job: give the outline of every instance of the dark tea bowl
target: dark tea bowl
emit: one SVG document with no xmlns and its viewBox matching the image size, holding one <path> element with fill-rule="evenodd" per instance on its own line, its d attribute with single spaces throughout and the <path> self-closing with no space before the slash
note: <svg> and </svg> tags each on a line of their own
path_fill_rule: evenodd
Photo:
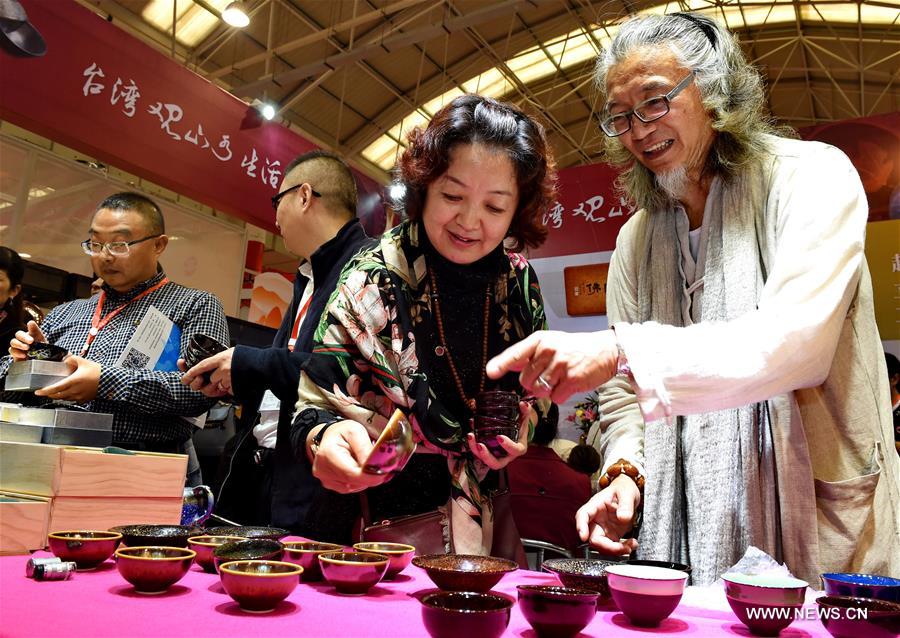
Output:
<svg viewBox="0 0 900 638">
<path fill-rule="evenodd" d="M 281 561 L 283 556 L 283 545 L 278 541 L 266 539 L 245 539 L 234 541 L 223 544 L 213 550 L 213 562 L 217 573 L 223 563 L 233 561 L 262 560 Z"/>
<path fill-rule="evenodd" d="M 204 571 L 208 573 L 216 573 L 214 558 L 214 551 L 223 544 L 245 540 L 240 537 L 230 536 L 217 536 L 205 535 L 203 536 L 196 536 L 188 538 L 188 548 L 196 552 L 195 562 Z"/>
<path fill-rule="evenodd" d="M 282 560 L 301 566 L 304 570 L 300 578 L 305 582 L 311 582 L 323 580 L 318 555 L 328 552 L 342 551 L 343 546 L 335 544 L 312 541 L 289 541 L 284 543 L 284 556 Z"/>
<path fill-rule="evenodd" d="M 259 526 L 218 526 L 209 528 L 204 531 L 205 535 L 225 536 L 235 536 L 250 539 L 258 539 L 279 540 L 290 534 L 288 530 L 281 528 Z"/>
<path fill-rule="evenodd" d="M 542 570 L 555 574 L 564 587 L 594 591 L 599 594 L 598 605 L 603 605 L 611 599 L 607 578 L 606 568 L 612 565 L 619 565 L 621 561 L 596 559 L 557 558 L 546 560 L 542 563 Z"/>
<path fill-rule="evenodd" d="M 533 585 L 518 585 L 518 603 L 523 615 L 540 638 L 572 638 L 588 625 L 596 614 L 598 593 L 594 591 L 553 586 Z"/>
<path fill-rule="evenodd" d="M 440 589 L 448 591 L 486 592 L 497 584 L 505 574 L 516 570 L 519 566 L 513 561 L 497 557 L 459 554 L 433 554 L 416 556 L 412 561 L 413 565 L 424 569 L 430 578 Z"/>
<path fill-rule="evenodd" d="M 340 552 L 325 552 L 318 555 L 323 576 L 339 593 L 355 595 L 365 594 L 368 590 L 383 579 L 387 571 L 390 560 L 388 556 L 366 552 Z"/>
<path fill-rule="evenodd" d="M 385 580 L 392 580 L 409 565 L 415 553 L 416 549 L 414 546 L 406 544 L 390 542 L 358 542 L 353 545 L 353 548 L 359 551 L 375 553 L 387 556 L 390 558 L 388 569 L 384 577 Z"/>
<path fill-rule="evenodd" d="M 26 358 L 32 360 L 61 362 L 68 356 L 69 352 L 64 348 L 53 344 L 40 342 L 35 342 L 31 344 L 26 352 Z"/>
<path fill-rule="evenodd" d="M 117 569 L 124 579 L 133 585 L 136 592 L 144 594 L 156 594 L 161 593 L 180 580 L 188 571 L 196 554 L 192 550 L 176 547 L 161 546 L 139 547 L 120 547 L 115 553 Z"/>
<path fill-rule="evenodd" d="M 836 638 L 896 638 L 900 633 L 900 604 L 879 599 L 837 596 L 820 596 L 816 600 L 819 619 L 828 632 Z"/>
<path fill-rule="evenodd" d="M 215 339 L 206 335 L 196 333 L 191 336 L 188 346 L 184 353 L 184 359 L 188 368 L 193 367 L 201 361 L 207 358 L 224 351 L 228 348 Z"/>
<path fill-rule="evenodd" d="M 266 613 L 274 610 L 280 602 L 287 598 L 298 585 L 303 568 L 292 563 L 276 561 L 249 560 L 227 562 L 220 565 L 220 577 L 222 586 L 231 598 L 235 600 L 244 611 L 255 613 Z"/>
<path fill-rule="evenodd" d="M 58 531 L 48 534 L 48 545 L 53 554 L 64 561 L 75 562 L 78 570 L 89 570 L 95 568 L 112 556 L 122 539 L 122 535 L 116 532 L 104 531 Z"/>
<path fill-rule="evenodd" d="M 178 525 L 137 524 L 112 527 L 109 531 L 122 534 L 122 543 L 127 546 L 166 546 L 187 548 L 187 538 L 200 534 L 200 530 L 194 527 Z"/>
<path fill-rule="evenodd" d="M 514 602 L 510 597 L 496 593 L 461 592 L 455 591 L 439 591 L 427 594 L 420 598 L 424 626 L 432 638 L 499 638 L 505 631 L 510 621 L 511 609 Z"/>
</svg>

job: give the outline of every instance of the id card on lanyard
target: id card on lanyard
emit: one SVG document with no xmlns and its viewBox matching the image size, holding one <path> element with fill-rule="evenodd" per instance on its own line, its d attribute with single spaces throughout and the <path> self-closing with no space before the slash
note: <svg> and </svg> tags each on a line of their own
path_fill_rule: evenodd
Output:
<svg viewBox="0 0 900 638">
<path fill-rule="evenodd" d="M 142 292 L 121 306 L 115 309 L 104 316 L 102 314 L 102 309 L 106 299 L 106 291 L 101 291 L 99 295 L 97 305 L 91 323 L 91 327 L 85 342 L 80 352 L 80 356 L 84 357 L 87 353 L 91 345 L 101 330 L 115 317 L 131 304 L 148 295 L 154 291 L 166 285 L 170 281 L 165 276 L 161 281 Z"/>
</svg>

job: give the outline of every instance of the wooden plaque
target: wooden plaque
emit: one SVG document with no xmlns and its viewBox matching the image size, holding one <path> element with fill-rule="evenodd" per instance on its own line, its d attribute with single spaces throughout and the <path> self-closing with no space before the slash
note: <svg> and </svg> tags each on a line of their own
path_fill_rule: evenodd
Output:
<svg viewBox="0 0 900 638">
<path fill-rule="evenodd" d="M 609 263 L 566 267 L 563 272 L 565 289 L 567 313 L 571 316 L 600 315 L 606 314 L 606 289 Z"/>
</svg>

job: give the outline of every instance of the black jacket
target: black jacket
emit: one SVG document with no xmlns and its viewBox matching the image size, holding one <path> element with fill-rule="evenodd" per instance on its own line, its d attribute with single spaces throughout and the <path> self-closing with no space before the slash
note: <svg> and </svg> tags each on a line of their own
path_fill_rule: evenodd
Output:
<svg viewBox="0 0 900 638">
<path fill-rule="evenodd" d="M 271 524 L 296 531 L 303 521 L 310 503 L 320 484 L 310 473 L 305 464 L 295 462 L 290 444 L 290 431 L 301 368 L 311 348 L 314 332 L 345 263 L 366 244 L 372 241 L 366 235 L 358 219 L 354 218 L 342 227 L 336 236 L 321 246 L 310 258 L 315 286 L 306 318 L 301 327 L 293 353 L 287 347 L 300 301 L 308 280 L 298 273 L 294 283 L 293 298 L 270 348 L 259 348 L 237 345 L 235 349 L 232 364 L 232 390 L 235 397 L 243 406 L 244 419 L 252 426 L 265 390 L 270 389 L 281 402 L 278 425 L 271 499 Z"/>
</svg>

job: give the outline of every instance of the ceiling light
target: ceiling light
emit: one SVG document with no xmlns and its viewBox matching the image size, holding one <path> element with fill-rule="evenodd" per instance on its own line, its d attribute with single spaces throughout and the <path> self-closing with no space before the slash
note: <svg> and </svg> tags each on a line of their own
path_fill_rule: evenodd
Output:
<svg viewBox="0 0 900 638">
<path fill-rule="evenodd" d="M 406 185 L 400 182 L 395 182 L 390 185 L 389 191 L 389 195 L 390 199 L 394 202 L 400 202 L 403 198 L 406 193 Z"/>
<path fill-rule="evenodd" d="M 266 103 L 261 106 L 260 111 L 263 117 L 267 120 L 271 120 L 275 117 L 276 111 L 275 107 L 272 104 Z"/>
<path fill-rule="evenodd" d="M 223 11 L 221 15 L 223 20 L 229 25 L 240 28 L 245 27 L 249 24 L 250 19 L 242 3 L 238 1 L 231 2 Z"/>
</svg>

